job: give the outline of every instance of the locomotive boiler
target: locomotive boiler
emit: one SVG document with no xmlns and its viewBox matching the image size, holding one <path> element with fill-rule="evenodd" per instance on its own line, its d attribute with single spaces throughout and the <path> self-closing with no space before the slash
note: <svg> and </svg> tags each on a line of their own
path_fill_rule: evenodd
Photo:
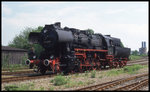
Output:
<svg viewBox="0 0 150 92">
<path fill-rule="evenodd" d="M 35 59 L 27 59 L 26 63 L 31 66 L 36 65 L 37 67 L 37 71 L 40 71 L 43 75 L 48 70 L 54 72 L 52 73 L 62 72 L 66 73 L 73 72 L 80 72 L 88 70 L 98 69 L 105 68 L 108 66 L 111 68 L 116 67 L 122 67 L 126 65 L 128 58 L 130 54 L 130 48 L 126 48 L 122 46 L 121 40 L 119 38 L 111 37 L 110 35 L 94 34 L 91 33 L 87 30 L 81 30 L 73 28 L 69 28 L 67 27 L 61 28 L 61 26 L 60 22 L 57 22 L 57 23 L 49 25 L 45 25 L 45 27 L 40 31 L 42 32 L 31 32 L 29 35 L 29 42 L 32 44 L 40 44 L 44 49 L 45 50 L 41 52 L 39 57 Z"/>
</svg>

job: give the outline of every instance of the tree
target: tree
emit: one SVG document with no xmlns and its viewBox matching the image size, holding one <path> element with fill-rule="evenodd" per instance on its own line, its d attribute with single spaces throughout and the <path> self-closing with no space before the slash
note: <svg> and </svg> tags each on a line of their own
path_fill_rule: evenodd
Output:
<svg viewBox="0 0 150 92">
<path fill-rule="evenodd" d="M 132 55 L 138 55 L 138 51 L 136 50 L 134 51 L 132 51 Z"/>
<path fill-rule="evenodd" d="M 122 42 L 121 43 L 121 47 L 125 48 L 124 47 L 124 46 Z"/>
<path fill-rule="evenodd" d="M 9 41 L 8 46 L 18 48 L 29 50 L 31 47 L 34 47 L 36 55 L 39 56 L 40 52 L 45 49 L 41 48 L 43 47 L 38 44 L 29 44 L 28 37 L 29 37 L 29 33 L 32 32 L 42 32 L 40 31 L 44 28 L 41 26 L 40 26 L 37 28 L 32 29 L 34 28 L 25 28 L 25 30 L 24 30 L 18 35 L 10 42 Z"/>
<path fill-rule="evenodd" d="M 94 31 L 91 29 L 87 29 L 87 30 L 90 34 L 94 34 Z"/>
</svg>

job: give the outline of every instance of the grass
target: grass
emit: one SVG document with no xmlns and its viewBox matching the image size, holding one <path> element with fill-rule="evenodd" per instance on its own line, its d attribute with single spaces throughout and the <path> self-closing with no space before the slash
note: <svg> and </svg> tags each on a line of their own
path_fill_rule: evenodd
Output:
<svg viewBox="0 0 150 92">
<path fill-rule="evenodd" d="M 140 64 L 135 64 L 131 66 L 125 66 L 124 68 L 118 69 L 113 69 L 107 72 L 106 75 L 107 76 L 116 76 L 120 74 L 126 73 L 130 74 L 134 74 L 138 72 L 139 69 L 140 71 L 140 69 L 148 67 L 149 66 L 138 65 Z"/>
<path fill-rule="evenodd" d="M 123 68 L 123 72 L 126 73 L 133 74 L 137 73 L 137 71 L 147 66 L 143 66 L 138 64 L 134 64 L 133 66 L 126 66 Z"/>
<path fill-rule="evenodd" d="M 28 66 L 27 65 L 17 64 L 10 64 L 12 65 L 8 65 L 2 66 L 2 70 L 10 70 L 8 71 L 13 72 L 20 69 L 24 68 L 28 68 Z"/>
<path fill-rule="evenodd" d="M 76 87 L 76 86 L 84 85 L 84 82 L 81 81 L 75 80 L 78 79 L 79 77 L 84 77 L 79 75 L 77 72 L 76 74 L 70 76 L 63 76 L 59 74 L 59 75 L 56 76 L 54 79 L 50 80 L 51 83 L 53 83 L 53 86 L 52 86 L 49 88 L 50 90 L 54 90 L 54 88 L 55 86 L 61 86 L 61 87 L 70 88 L 70 87 Z M 71 80 L 72 78 L 73 80 Z M 84 76 L 85 77 L 85 76 Z"/>
<path fill-rule="evenodd" d="M 79 73 L 75 73 L 75 77 L 79 77 Z"/>
<path fill-rule="evenodd" d="M 18 89 L 19 87 L 15 85 L 9 85 L 4 87 L 5 89 L 5 91 L 14 91 Z"/>
<path fill-rule="evenodd" d="M 148 66 L 138 65 L 137 63 L 136 65 L 128 66 L 123 67 L 125 68 L 117 69 L 113 69 L 107 72 L 103 73 L 102 72 L 100 76 L 97 72 L 97 71 L 94 70 L 89 72 L 90 71 L 85 71 L 85 73 L 81 75 L 78 74 L 78 73 L 74 75 L 69 76 L 71 77 L 66 77 L 59 75 L 54 78 L 55 79 L 50 81 L 52 84 L 53 82 L 56 87 L 56 85 L 59 86 L 64 85 L 65 88 L 76 87 L 76 86 L 85 85 L 85 82 L 76 80 L 81 77 L 92 78 L 96 78 L 96 74 L 100 80 L 101 79 L 105 76 L 116 76 L 120 74 L 126 74 L 124 73 L 133 74 L 137 73 L 138 70 L 143 68 Z M 91 80 L 87 82 L 87 84 L 90 84 L 94 82 L 90 82 Z M 89 75 L 91 76 L 88 76 Z"/>
<path fill-rule="evenodd" d="M 130 60 L 136 60 L 141 58 L 141 56 L 135 55 L 131 55 L 129 56 Z"/>
<path fill-rule="evenodd" d="M 96 76 L 96 71 L 94 69 L 91 73 L 91 78 L 95 78 Z"/>
<path fill-rule="evenodd" d="M 140 59 L 145 56 L 148 56 L 146 55 L 130 55 L 129 58 L 131 60 L 136 60 Z"/>
<path fill-rule="evenodd" d="M 57 86 L 58 86 L 66 84 L 69 80 L 69 77 L 67 80 L 64 76 L 60 75 L 57 75 L 53 80 L 53 81 L 51 79 L 51 83 L 52 81 L 56 87 Z"/>
<path fill-rule="evenodd" d="M 61 75 L 57 75 L 54 79 L 50 80 L 51 83 L 53 83 L 53 85 L 55 85 L 50 87 L 49 90 L 54 90 L 54 86 L 59 86 L 64 86 L 66 88 L 75 87 L 76 86 L 83 85 L 85 84 L 81 81 L 72 80 L 74 81 L 70 80 L 78 77 L 77 76 L 79 77 L 79 74 L 75 74 L 74 76 L 66 77 Z"/>
<path fill-rule="evenodd" d="M 65 86 L 65 88 L 69 88 L 78 86 L 83 85 L 85 84 L 81 81 L 77 82 L 78 81 L 69 81 Z"/>
<path fill-rule="evenodd" d="M 55 87 L 51 86 L 49 88 L 50 91 L 54 90 L 54 88 Z"/>
<path fill-rule="evenodd" d="M 140 69 L 148 67 L 148 65 L 140 65 L 136 64 L 137 65 L 128 66 L 123 67 L 125 68 L 118 69 L 114 69 L 110 70 L 107 72 L 103 72 L 102 70 L 100 74 L 99 72 L 92 70 L 94 71 L 85 71 L 85 73 L 80 75 L 78 74 L 72 75 L 69 77 L 65 77 L 67 81 L 68 80 L 66 84 L 63 85 L 63 87 L 68 88 L 80 86 L 85 85 L 93 84 L 95 82 L 94 77 L 95 79 L 97 74 L 98 77 L 97 78 L 101 79 L 106 76 L 116 76 L 120 74 L 126 74 L 126 73 L 130 74 L 134 74 L 138 72 L 139 69 L 140 71 Z M 77 79 L 81 77 L 88 78 L 87 80 L 88 81 L 80 81 Z M 52 80 L 50 81 L 54 83 L 54 80 Z M 92 80 L 88 80 L 90 78 L 92 78 Z M 60 86 L 62 87 L 61 84 Z M 91 76 L 88 76 L 89 75 Z"/>
<path fill-rule="evenodd" d="M 84 77 L 85 76 L 89 77 L 88 76 L 89 71 L 85 71 Z"/>
<path fill-rule="evenodd" d="M 99 78 L 103 78 L 102 74 L 101 76 L 97 77 Z"/>
<path fill-rule="evenodd" d="M 40 89 L 38 90 L 44 91 L 44 87 L 40 87 Z"/>
<path fill-rule="evenodd" d="M 122 69 L 117 70 L 119 69 L 113 69 L 111 70 L 106 73 L 106 76 L 115 76 L 123 73 Z"/>
<path fill-rule="evenodd" d="M 84 83 L 88 85 L 95 83 L 95 81 L 94 80 L 88 81 L 88 80 Z"/>
<path fill-rule="evenodd" d="M 34 84 L 32 83 L 28 83 L 30 84 L 22 84 L 18 86 L 16 85 L 8 85 L 4 87 L 5 89 L 5 91 L 18 91 L 22 90 L 20 91 L 33 90 L 34 88 Z"/>
</svg>

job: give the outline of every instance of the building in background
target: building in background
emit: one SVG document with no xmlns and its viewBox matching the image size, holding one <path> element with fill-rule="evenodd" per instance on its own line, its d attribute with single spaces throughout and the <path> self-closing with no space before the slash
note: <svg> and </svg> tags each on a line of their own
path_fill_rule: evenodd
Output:
<svg viewBox="0 0 150 92">
<path fill-rule="evenodd" d="M 142 46 L 143 47 L 139 48 L 139 53 L 140 55 L 144 54 L 148 54 L 147 53 L 146 49 L 147 50 L 146 46 L 146 42 L 144 41 L 142 41 Z"/>
<path fill-rule="evenodd" d="M 2 52 L 2 57 L 1 55 L 2 59 L 1 64 L 8 64 L 6 65 L 15 64 L 21 64 L 25 61 L 22 60 L 27 57 L 27 50 L 17 48 L 13 48 L 8 46 L 2 46 L 2 50 L 1 48 Z"/>
</svg>

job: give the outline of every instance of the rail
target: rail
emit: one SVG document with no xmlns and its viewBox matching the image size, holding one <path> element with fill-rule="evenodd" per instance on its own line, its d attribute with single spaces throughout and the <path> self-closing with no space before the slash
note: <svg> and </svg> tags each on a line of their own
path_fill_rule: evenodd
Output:
<svg viewBox="0 0 150 92">
<path fill-rule="evenodd" d="M 148 78 L 144 79 L 140 81 L 135 82 L 124 86 L 122 86 L 118 88 L 112 89 L 117 91 L 130 90 L 135 90 L 139 89 L 143 86 L 144 86 L 148 84 L 148 79 L 146 79 Z"/>
<path fill-rule="evenodd" d="M 28 76 L 16 77 L 2 78 L 1 82 L 4 83 L 13 82 L 14 81 L 18 81 L 29 80 L 33 79 L 46 78 L 51 77 L 56 75 L 54 74 L 52 75 L 47 75 L 33 76 Z"/>
<path fill-rule="evenodd" d="M 132 77 L 127 78 L 119 79 L 109 82 L 98 84 L 90 86 L 77 89 L 75 90 L 78 91 L 83 91 L 85 90 L 96 91 L 94 90 L 99 91 L 104 90 L 104 89 L 112 87 L 120 84 L 124 82 L 125 82 L 136 79 L 137 78 L 145 76 L 148 76 L 147 72 L 146 74 L 137 75 Z"/>
</svg>

